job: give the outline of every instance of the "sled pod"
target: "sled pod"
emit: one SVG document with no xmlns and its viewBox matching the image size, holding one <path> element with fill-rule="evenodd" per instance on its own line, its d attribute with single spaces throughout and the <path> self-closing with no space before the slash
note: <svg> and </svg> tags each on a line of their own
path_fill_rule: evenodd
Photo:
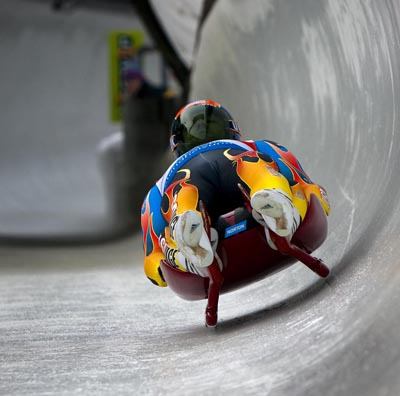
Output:
<svg viewBox="0 0 400 396">
<path fill-rule="evenodd" d="M 219 236 L 218 254 L 223 264 L 222 272 L 224 279 L 221 292 L 228 292 L 264 278 L 283 269 L 296 262 L 294 258 L 284 255 L 270 247 L 267 243 L 263 227 L 256 222 L 249 211 L 243 207 L 220 217 L 216 225 Z M 319 247 L 327 237 L 327 218 L 319 201 L 315 195 L 311 195 L 308 210 L 305 218 L 292 238 L 292 243 L 310 253 Z M 163 262 L 161 266 L 162 273 L 170 288 L 183 299 L 191 300 L 207 299 L 209 279 L 176 269 Z"/>
</svg>

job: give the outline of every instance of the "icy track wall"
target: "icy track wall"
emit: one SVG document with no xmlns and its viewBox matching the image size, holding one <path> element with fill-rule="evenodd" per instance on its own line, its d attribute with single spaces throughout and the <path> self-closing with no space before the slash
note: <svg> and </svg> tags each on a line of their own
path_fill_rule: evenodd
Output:
<svg viewBox="0 0 400 396">
<path fill-rule="evenodd" d="M 312 179 L 326 187 L 332 206 L 328 239 L 318 252 L 331 268 L 333 275 L 323 288 L 331 291 L 325 302 L 326 314 L 298 330 L 315 331 L 316 343 L 307 350 L 296 349 L 303 357 L 303 366 L 321 364 L 328 369 L 323 374 L 314 372 L 315 385 L 340 394 L 341 381 L 346 384 L 347 394 L 359 394 L 361 389 L 369 394 L 388 394 L 395 389 L 399 390 L 399 330 L 400 318 L 399 297 L 400 235 L 399 184 L 400 180 L 399 103 L 399 35 L 400 7 L 398 1 L 316 0 L 292 1 L 245 1 L 219 0 L 205 24 L 192 81 L 192 99 L 208 97 L 222 102 L 234 115 L 248 138 L 266 138 L 278 141 L 294 151 Z M 297 267 L 283 276 L 299 279 L 310 290 L 316 279 Z M 304 372 L 300 388 L 307 389 L 307 380 L 312 381 L 311 372 Z M 288 285 L 282 280 L 283 293 L 289 296 L 293 285 Z M 319 333 L 324 340 L 316 340 Z M 318 293 L 313 302 L 317 305 Z"/>
</svg>

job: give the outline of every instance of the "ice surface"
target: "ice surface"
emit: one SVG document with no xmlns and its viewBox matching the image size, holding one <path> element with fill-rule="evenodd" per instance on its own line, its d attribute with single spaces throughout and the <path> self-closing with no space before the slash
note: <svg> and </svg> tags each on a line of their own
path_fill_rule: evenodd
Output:
<svg viewBox="0 0 400 396">
<path fill-rule="evenodd" d="M 400 378 L 399 240 L 400 228 L 399 191 L 400 148 L 399 141 L 399 34 L 400 8 L 396 1 L 312 0 L 239 1 L 219 0 L 206 23 L 192 81 L 192 98 L 208 97 L 221 101 L 230 109 L 249 138 L 268 138 L 279 141 L 295 152 L 311 177 L 327 189 L 332 205 L 328 240 L 317 252 L 332 269 L 331 277 L 322 282 L 306 268 L 297 265 L 272 277 L 220 298 L 220 325 L 214 332 L 203 327 L 204 302 L 184 302 L 168 290 L 153 287 L 142 274 L 140 237 L 104 246 L 76 249 L 4 248 L 0 249 L 0 317 L 0 393 L 25 394 L 93 393 L 98 394 L 151 394 L 389 395 L 400 394 Z"/>
</svg>

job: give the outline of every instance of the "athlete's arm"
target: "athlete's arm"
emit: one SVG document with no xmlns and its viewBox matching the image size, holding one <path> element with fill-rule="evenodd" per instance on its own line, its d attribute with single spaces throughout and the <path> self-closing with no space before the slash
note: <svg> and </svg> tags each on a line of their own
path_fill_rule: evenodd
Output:
<svg viewBox="0 0 400 396">
<path fill-rule="evenodd" d="M 330 207 L 326 191 L 325 189 L 312 181 L 306 173 L 294 154 L 285 147 L 274 142 L 264 140 L 262 141 L 256 141 L 257 150 L 264 154 L 268 155 L 277 165 L 280 173 L 287 179 L 295 197 L 304 194 L 304 195 L 309 203 L 311 195 L 312 194 L 316 195 L 320 202 L 326 214 L 328 215 L 330 211 Z"/>
<path fill-rule="evenodd" d="M 161 260 L 165 260 L 165 256 L 159 244 L 159 238 L 165 225 L 165 223 L 161 215 L 160 206 L 161 197 L 157 188 L 153 187 L 144 200 L 141 213 L 141 224 L 143 236 L 144 260 L 144 271 L 149 280 L 154 284 L 161 287 L 168 286 L 162 274 L 160 266 Z"/>
<path fill-rule="evenodd" d="M 289 181 L 290 185 L 293 183 L 292 189 L 295 192 L 301 189 L 305 195 L 308 202 L 310 201 L 311 194 L 314 194 L 319 200 L 327 216 L 330 212 L 330 207 L 328 199 L 326 190 L 321 186 L 313 182 L 306 173 L 298 160 L 293 153 L 289 151 L 286 147 L 279 145 L 275 144 L 279 149 L 283 159 L 289 167 L 292 166 L 292 167 L 293 181 Z M 294 168 L 295 172 L 293 172 Z"/>
</svg>

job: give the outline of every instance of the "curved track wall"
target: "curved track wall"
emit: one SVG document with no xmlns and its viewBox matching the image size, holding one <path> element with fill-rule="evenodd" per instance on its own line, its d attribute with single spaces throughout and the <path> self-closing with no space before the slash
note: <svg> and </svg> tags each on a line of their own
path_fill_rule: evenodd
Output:
<svg viewBox="0 0 400 396">
<path fill-rule="evenodd" d="M 223 103 L 232 111 L 248 138 L 267 138 L 281 142 L 295 152 L 311 178 L 327 188 L 332 206 L 328 240 L 319 252 L 332 269 L 334 274 L 322 293 L 333 293 L 323 302 L 325 311 L 315 316 L 316 307 L 304 312 L 304 323 L 290 336 L 298 339 L 316 337 L 308 346 L 294 340 L 290 357 L 282 355 L 283 339 L 268 349 L 269 353 L 277 347 L 272 366 L 284 362 L 290 373 L 295 366 L 296 379 L 317 380 L 325 389 L 341 389 L 337 379 L 344 375 L 350 387 L 367 389 L 374 380 L 373 394 L 394 385 L 376 384 L 385 376 L 394 375 L 393 360 L 399 365 L 399 354 L 390 349 L 391 344 L 400 340 L 391 330 L 399 325 L 399 309 L 395 301 L 399 293 L 399 233 L 400 229 L 399 194 L 400 145 L 399 122 L 399 29 L 400 7 L 396 1 L 282 1 L 246 2 L 220 0 L 205 25 L 192 84 L 192 99 L 211 97 Z M 276 277 L 272 297 L 277 293 L 282 303 L 295 293 L 309 291 L 316 280 L 299 268 Z M 289 373 L 286 386 L 301 389 L 307 387 L 307 381 L 296 385 Z M 317 373 L 316 364 L 333 369 Z M 322 296 L 317 295 L 312 303 L 319 307 Z M 382 335 L 383 328 L 395 338 Z M 319 388 L 314 394 L 323 394 Z M 265 364 L 268 372 L 272 365 Z"/>
<path fill-rule="evenodd" d="M 329 238 L 316 254 L 324 258 L 333 274 L 323 282 L 300 263 L 270 278 L 220 297 L 219 327 L 214 331 L 203 327 L 205 301 L 186 303 L 169 290 L 153 287 L 143 274 L 140 236 L 111 245 L 74 248 L 21 248 L 0 246 L 0 346 L 0 394 L 114 393 L 124 394 L 231 395 L 259 394 L 268 395 L 398 395 L 400 391 L 400 308 L 399 240 L 400 228 L 399 191 L 400 148 L 399 135 L 399 32 L 400 8 L 395 1 L 319 0 L 290 0 L 262 1 L 219 0 L 205 23 L 192 84 L 192 98 L 209 97 L 222 101 L 235 115 L 249 138 L 274 138 L 295 152 L 312 178 L 327 188 L 332 204 Z"/>
</svg>

